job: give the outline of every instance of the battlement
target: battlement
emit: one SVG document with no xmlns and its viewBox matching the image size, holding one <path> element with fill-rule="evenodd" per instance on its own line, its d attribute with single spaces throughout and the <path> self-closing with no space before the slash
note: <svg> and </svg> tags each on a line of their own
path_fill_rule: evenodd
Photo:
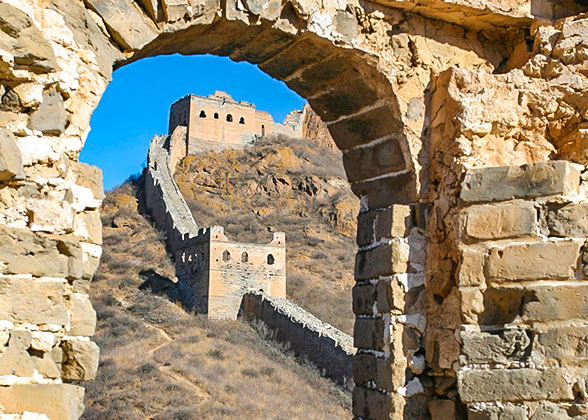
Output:
<svg viewBox="0 0 588 420">
<path fill-rule="evenodd" d="M 257 139 L 277 133 L 284 133 L 298 138 L 302 134 L 299 124 L 292 124 L 292 120 L 282 124 L 273 121 L 273 117 L 268 112 L 256 109 L 255 104 L 244 101 L 235 101 L 230 94 L 222 91 L 216 91 L 215 93 L 206 97 L 192 94 L 187 95 L 172 104 L 170 109 L 169 130 L 170 135 L 179 126 L 187 126 L 186 153 L 192 155 L 208 151 L 218 151 L 228 148 L 241 148 L 252 143 Z"/>
</svg>

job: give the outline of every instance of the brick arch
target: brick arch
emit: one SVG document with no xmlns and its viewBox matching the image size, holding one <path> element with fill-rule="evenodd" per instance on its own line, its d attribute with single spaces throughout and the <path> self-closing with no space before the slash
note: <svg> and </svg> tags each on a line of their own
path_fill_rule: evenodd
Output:
<svg viewBox="0 0 588 420">
<path fill-rule="evenodd" d="M 340 150 L 353 191 L 361 198 L 353 309 L 357 315 L 355 341 L 359 349 L 355 365 L 354 415 L 365 420 L 428 418 L 428 400 L 437 398 L 438 418 L 451 419 L 465 387 L 458 389 L 455 370 L 467 376 L 478 367 L 460 365 L 462 314 L 475 326 L 479 308 L 465 308 L 461 296 L 484 293 L 473 286 L 459 290 L 454 281 L 467 269 L 482 277 L 484 253 L 466 252 L 459 248 L 459 191 L 465 165 L 490 166 L 477 151 L 466 157 L 460 147 L 474 136 L 496 128 L 496 115 L 469 112 L 482 83 L 502 90 L 523 89 L 491 72 L 522 66 L 519 57 L 508 61 L 514 48 L 528 53 L 525 40 L 532 18 L 519 10 L 503 11 L 502 1 L 486 2 L 482 9 L 467 0 L 418 2 L 413 14 L 376 3 L 315 1 L 214 1 L 122 0 L 48 1 L 19 0 L 0 3 L 1 31 L 0 78 L 3 83 L 0 181 L 17 208 L 25 208 L 29 194 L 42 205 L 26 208 L 35 218 L 34 230 L 25 211 L 9 213 L 0 246 L 5 264 L 1 280 L 12 288 L 12 297 L 23 294 L 47 315 L 41 319 L 26 305 L 3 317 L 16 326 L 24 320 L 43 326 L 60 326 L 62 333 L 75 331 L 63 346 L 68 361 L 62 369 L 62 379 L 92 379 L 97 348 L 84 338 L 93 335 L 92 314 L 85 288 L 98 264 L 101 242 L 98 230 L 78 228 L 99 225 L 98 202 L 103 196 L 98 170 L 76 162 L 89 128 L 90 116 L 110 80 L 112 69 L 149 56 L 164 54 L 215 54 L 251 62 L 303 95 L 327 124 Z M 51 383 L 42 389 L 55 403 L 49 414 L 56 418 L 79 418 L 79 387 Z M 504 396 L 482 390 L 464 400 L 478 413 L 489 403 L 488 415 L 494 417 Z M 499 161 L 512 165 L 547 159 L 547 146 L 531 157 L 498 152 Z M 18 386 L 0 388 L 0 403 L 10 410 L 9 401 L 20 401 L 27 392 Z M 28 398 L 26 410 L 42 412 L 49 409 Z M 425 226 L 426 200 L 430 201 L 434 225 Z M 563 182 L 565 189 L 548 191 L 552 195 L 565 194 L 569 185 L 579 184 L 577 172 L 573 183 Z M 61 196 L 67 211 L 42 197 Z M 570 400 L 571 391 L 563 383 L 557 398 Z M 518 400 L 543 400 L 542 394 L 524 394 Z M 554 166 L 563 176 L 574 172 L 565 165 Z M 83 224 L 55 217 L 68 212 Z M 435 242 L 434 252 L 426 253 L 425 239 Z M 387 2 L 403 9 L 415 2 Z M 506 307 L 505 323 L 518 309 Z M 32 341 L 22 333 L 14 346 Z M 426 259 L 434 273 L 425 279 Z M 425 185 L 431 162 L 431 186 Z M 492 303 L 493 295 L 486 293 L 484 304 Z M 513 99 L 510 108 L 525 105 Z M 518 180 L 525 189 L 526 174 Z M 495 369 L 499 379 L 508 374 Z"/>
</svg>

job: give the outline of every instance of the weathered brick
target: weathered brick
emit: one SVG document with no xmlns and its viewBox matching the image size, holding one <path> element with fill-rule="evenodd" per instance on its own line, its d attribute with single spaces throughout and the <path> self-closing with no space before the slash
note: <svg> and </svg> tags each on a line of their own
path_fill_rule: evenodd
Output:
<svg viewBox="0 0 588 420">
<path fill-rule="evenodd" d="M 373 140 L 384 137 L 393 133 L 401 132 L 402 122 L 396 117 L 400 112 L 390 104 L 384 104 L 380 106 L 363 113 L 328 124 L 329 131 L 340 149 L 345 150 L 357 145 L 364 144 Z"/>
<path fill-rule="evenodd" d="M 511 245 L 503 249 L 496 248 L 491 249 L 486 268 L 489 277 L 496 281 L 531 280 L 544 279 L 568 279 L 573 277 L 579 254 L 581 244 L 573 241 L 558 241 L 541 243 Z"/>
<path fill-rule="evenodd" d="M 68 321 L 68 316 L 63 296 L 64 292 L 64 283 L 57 281 L 48 281 L 14 277 L 0 277 L 0 319 L 7 320 L 13 322 L 41 324 L 49 324 L 66 325 Z"/>
<path fill-rule="evenodd" d="M 588 359 L 588 326 L 583 325 L 570 327 L 559 327 L 539 332 L 533 343 L 533 358 L 538 359 L 551 360 L 561 362 L 567 362 L 576 363 L 580 360 L 584 360 Z"/>
<path fill-rule="evenodd" d="M 96 373 L 98 369 L 99 359 L 99 349 L 96 343 L 91 341 L 71 340 L 65 340 L 62 344 L 63 355 L 62 376 L 64 379 L 75 380 L 82 380 L 86 381 L 95 379 Z"/>
<path fill-rule="evenodd" d="M 390 138 L 372 145 L 348 150 L 343 155 L 343 161 L 349 181 L 354 182 L 400 171 L 406 168 L 406 164 L 397 138 Z M 369 162 L 369 164 L 361 164 L 361 162 Z"/>
<path fill-rule="evenodd" d="M 356 318 L 354 329 L 354 344 L 357 348 L 383 351 L 384 349 L 386 338 L 388 335 L 386 331 L 389 327 L 382 318 Z"/>
<path fill-rule="evenodd" d="M 512 402 L 517 401 L 552 400 L 574 400 L 572 387 L 566 380 L 566 370 L 559 368 L 551 368 L 543 371 L 526 368 L 521 369 L 510 369 L 480 370 L 460 371 L 458 377 L 461 400 L 465 402 L 504 401 Z"/>
<path fill-rule="evenodd" d="M 71 298 L 72 304 L 69 335 L 74 336 L 90 336 L 94 335 L 96 326 L 96 313 L 90 301 L 89 296 L 85 295 L 75 295 Z"/>
<path fill-rule="evenodd" d="M 485 283 L 484 268 L 486 255 L 484 251 L 472 248 L 462 248 L 460 251 L 460 260 L 457 273 L 458 285 L 460 287 L 472 287 L 479 286 Z"/>
<path fill-rule="evenodd" d="M 95 199 L 102 199 L 105 197 L 103 187 L 103 179 L 102 170 L 95 166 L 80 162 L 70 162 L 70 168 L 76 176 L 76 184 L 91 190 Z"/>
<path fill-rule="evenodd" d="M 455 420 L 456 411 L 455 408 L 455 402 L 451 400 L 434 400 L 429 403 L 429 412 L 430 410 L 432 420 Z"/>
<path fill-rule="evenodd" d="M 355 314 L 359 314 L 374 315 L 374 306 L 376 303 L 376 289 L 374 285 L 370 284 L 366 284 L 364 285 L 355 285 L 352 290 L 353 310 Z"/>
<path fill-rule="evenodd" d="M 397 204 L 389 207 L 378 213 L 375 230 L 376 240 L 378 241 L 384 238 L 391 238 L 406 237 L 408 234 L 412 226 L 411 215 L 411 210 L 410 206 Z"/>
<path fill-rule="evenodd" d="M 554 195 L 577 193 L 579 185 L 580 172 L 567 161 L 548 161 L 519 166 L 510 166 L 472 169 L 467 172 L 463 181 L 460 197 L 463 201 L 470 202 L 503 201 L 518 198 L 531 198 Z"/>
<path fill-rule="evenodd" d="M 0 181 L 8 180 L 13 178 L 22 179 L 24 176 L 21 154 L 15 139 L 13 133 L 3 128 L 0 128 Z"/>
<path fill-rule="evenodd" d="M 567 237 L 588 237 L 588 204 L 569 204 L 560 208 L 551 208 L 548 210 L 546 220 L 550 236 Z"/>
<path fill-rule="evenodd" d="M 354 182 L 351 187 L 353 192 L 359 197 L 365 196 L 367 199 L 367 204 L 370 209 L 379 209 L 387 207 L 393 204 L 405 204 L 417 202 L 417 195 L 416 180 L 413 171 L 398 175 L 364 182 Z"/>
<path fill-rule="evenodd" d="M 364 280 L 373 279 L 382 276 L 393 274 L 406 272 L 409 253 L 408 245 L 399 240 L 394 240 L 389 244 L 385 244 L 366 250 L 358 252 L 356 256 L 355 267 L 355 276 L 356 280 Z"/>
<path fill-rule="evenodd" d="M 506 404 L 501 403 L 500 406 L 486 405 L 473 409 L 471 406 L 468 412 L 468 420 L 527 420 L 527 415 L 525 407 Z"/>
<path fill-rule="evenodd" d="M 373 381 L 379 389 L 392 390 L 392 364 L 390 359 L 384 359 L 368 353 L 357 353 L 353 359 L 353 374 L 354 382 L 358 385 L 364 384 L 368 382 Z"/>
<path fill-rule="evenodd" d="M 467 208 L 464 213 L 465 221 L 465 233 L 468 238 L 478 240 L 484 240 L 499 239 L 531 235 L 535 234 L 537 228 L 536 211 L 532 203 L 528 202 L 516 202 L 490 205 L 477 205 Z"/>
<path fill-rule="evenodd" d="M 80 418 L 84 409 L 83 401 L 84 389 L 81 387 L 68 384 L 19 384 L 8 387 L 0 387 L 0 403 L 3 407 L 6 413 L 21 413 L 25 411 L 43 413 L 52 419 L 67 420 L 76 420 Z"/>
<path fill-rule="evenodd" d="M 366 420 L 389 420 L 391 408 L 391 399 L 385 394 L 378 391 L 356 386 L 353 391 L 353 414 Z"/>
<path fill-rule="evenodd" d="M 358 246 L 365 246 L 369 245 L 373 243 L 375 239 L 375 229 L 377 217 L 379 212 L 374 210 L 359 214 L 357 221 L 357 234 L 356 238 Z"/>
<path fill-rule="evenodd" d="M 518 329 L 514 329 L 493 333 L 466 331 L 462 331 L 461 336 L 463 345 L 462 350 L 462 356 L 467 364 L 506 364 L 512 362 L 524 362 L 528 357 L 528 350 L 531 345 L 530 332 Z"/>
<path fill-rule="evenodd" d="M 481 324 L 492 325 L 506 324 L 512 322 L 519 317 L 525 321 L 542 321 L 576 319 L 583 319 L 588 318 L 588 285 L 579 286 L 540 286 L 521 288 L 490 288 L 484 291 L 484 312 L 478 316 Z"/>
</svg>

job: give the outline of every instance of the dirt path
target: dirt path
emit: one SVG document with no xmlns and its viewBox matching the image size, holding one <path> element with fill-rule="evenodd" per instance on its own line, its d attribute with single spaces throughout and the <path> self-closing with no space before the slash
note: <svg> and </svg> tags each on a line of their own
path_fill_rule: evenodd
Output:
<svg viewBox="0 0 588 420">
<path fill-rule="evenodd" d="M 156 362 L 160 371 L 173 379 L 177 382 L 179 382 L 185 385 L 192 390 L 199 397 L 203 399 L 207 399 L 211 396 L 205 391 L 201 387 L 184 376 L 172 370 L 170 366 L 160 365 Z M 154 358 L 155 352 L 164 347 L 170 344 L 173 340 L 163 329 L 147 323 L 145 325 L 152 329 L 155 329 L 164 340 L 163 343 L 149 350 L 148 354 Z"/>
</svg>

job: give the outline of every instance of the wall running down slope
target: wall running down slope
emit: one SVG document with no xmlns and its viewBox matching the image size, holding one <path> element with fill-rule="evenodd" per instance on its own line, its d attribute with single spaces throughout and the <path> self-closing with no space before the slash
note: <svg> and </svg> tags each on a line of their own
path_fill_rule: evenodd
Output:
<svg viewBox="0 0 588 420">
<path fill-rule="evenodd" d="M 210 318 L 235 319 L 239 313 L 246 318 L 260 320 L 276 331 L 277 338 L 290 343 L 292 347 L 298 354 L 306 357 L 324 371 L 327 376 L 342 383 L 352 379 L 352 357 L 355 351 L 352 345 L 352 337 L 319 320 L 311 314 L 286 299 L 285 246 L 285 234 L 276 232 L 272 241 L 266 245 L 230 243 L 221 226 L 199 229 L 173 177 L 170 165 L 172 156 L 178 156 L 173 149 L 181 146 L 185 141 L 186 127 L 177 126 L 172 135 L 154 137 L 150 146 L 145 181 L 146 205 L 159 228 L 165 232 L 168 245 L 175 255 L 178 285 L 183 303 L 199 312 L 207 312 Z M 268 273 L 260 274 L 246 268 L 239 268 L 241 252 L 246 253 L 249 262 L 261 259 L 258 254 L 265 249 L 272 255 L 272 265 L 262 264 L 269 273 L 269 281 L 263 282 Z M 230 264 L 219 261 L 225 248 L 230 250 L 237 262 Z"/>
</svg>

